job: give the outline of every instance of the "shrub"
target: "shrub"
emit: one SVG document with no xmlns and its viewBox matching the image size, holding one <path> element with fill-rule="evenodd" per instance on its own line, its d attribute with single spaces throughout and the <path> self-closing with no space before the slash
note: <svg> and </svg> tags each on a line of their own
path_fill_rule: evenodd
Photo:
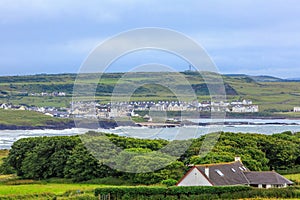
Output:
<svg viewBox="0 0 300 200">
<path fill-rule="evenodd" d="M 168 180 L 163 180 L 161 183 L 169 187 L 172 186 L 177 185 L 175 184 L 179 181 L 172 179 L 166 179 Z"/>
<path fill-rule="evenodd" d="M 133 200 L 136 199 L 140 199 L 149 196 L 148 200 L 149 199 L 189 199 L 191 195 L 199 197 L 198 199 L 215 199 L 221 196 L 221 194 L 226 193 L 230 194 L 236 192 L 250 191 L 253 190 L 251 187 L 243 186 L 235 186 L 217 187 L 205 186 L 201 187 L 197 186 L 185 187 L 168 187 L 147 186 L 149 187 L 141 186 L 136 187 L 107 187 L 99 188 L 95 189 L 95 196 L 101 195 L 110 194 L 113 199 L 120 199 L 117 197 L 121 197 L 127 195 L 123 198 L 131 197 L 129 198 Z"/>
</svg>

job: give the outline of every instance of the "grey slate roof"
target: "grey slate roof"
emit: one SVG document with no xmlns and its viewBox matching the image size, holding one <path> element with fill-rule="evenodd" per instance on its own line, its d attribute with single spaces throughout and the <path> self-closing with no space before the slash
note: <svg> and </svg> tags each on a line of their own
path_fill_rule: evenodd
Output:
<svg viewBox="0 0 300 200">
<path fill-rule="evenodd" d="M 244 185 L 253 184 L 257 185 L 260 184 L 283 185 L 285 184 L 290 185 L 294 183 L 279 174 L 273 171 L 263 172 L 259 172 L 251 171 L 247 168 L 239 160 L 234 162 L 216 164 L 198 165 L 196 166 L 199 171 L 214 185 L 218 186 L 227 185 Z M 205 174 L 205 167 L 209 167 L 209 178 Z M 217 172 L 219 170 L 221 174 Z"/>
<path fill-rule="evenodd" d="M 279 174 L 275 172 L 271 171 L 267 171 L 269 172 L 244 172 L 245 175 L 252 185 L 253 184 L 266 184 L 279 185 L 283 185 L 285 184 L 290 185 L 294 183 L 285 178 Z"/>
<path fill-rule="evenodd" d="M 233 162 L 216 164 L 200 165 L 196 166 L 205 176 L 205 166 L 209 167 L 209 177 L 207 177 L 212 183 L 214 185 L 240 185 L 249 184 L 249 182 L 243 172 L 246 171 L 250 171 L 239 161 L 235 161 L 237 162 Z M 220 176 L 217 172 L 217 170 L 220 170 L 224 175 L 225 176 Z"/>
</svg>

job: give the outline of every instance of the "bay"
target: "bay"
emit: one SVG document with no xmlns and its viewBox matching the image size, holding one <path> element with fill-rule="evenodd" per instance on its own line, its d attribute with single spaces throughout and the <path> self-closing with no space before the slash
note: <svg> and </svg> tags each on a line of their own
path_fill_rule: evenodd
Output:
<svg viewBox="0 0 300 200">
<path fill-rule="evenodd" d="M 130 127 L 118 127 L 114 129 L 97 129 L 96 131 L 116 134 L 121 136 L 125 136 L 139 138 L 157 139 L 176 140 L 180 140 L 194 138 L 216 131 L 250 133 L 268 134 L 280 133 L 285 131 L 300 132 L 300 120 L 278 119 L 226 119 L 225 122 L 231 122 L 236 125 L 217 125 L 195 126 L 189 126 L 165 128 Z M 21 138 L 47 136 L 67 136 L 85 134 L 90 129 L 85 129 L 73 128 L 74 129 L 56 130 L 0 130 L 0 149 L 9 149 L 14 142 Z M 224 122 L 224 120 L 197 119 L 190 121 L 207 123 L 212 122 Z M 241 121 L 241 125 L 237 124 Z"/>
</svg>

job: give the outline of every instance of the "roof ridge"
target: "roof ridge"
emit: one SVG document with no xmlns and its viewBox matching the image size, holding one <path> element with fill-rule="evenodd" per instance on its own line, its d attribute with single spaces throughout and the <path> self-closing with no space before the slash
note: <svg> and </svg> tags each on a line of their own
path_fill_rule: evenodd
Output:
<svg viewBox="0 0 300 200">
<path fill-rule="evenodd" d="M 279 174 L 274 171 L 273 172 L 277 181 L 277 183 L 281 182 L 279 180 Z"/>
<path fill-rule="evenodd" d="M 258 173 L 267 172 L 279 174 L 275 171 L 246 171 L 249 172 L 254 172 Z"/>
<path fill-rule="evenodd" d="M 231 162 L 223 162 L 217 163 L 203 164 L 195 165 L 196 167 L 205 166 L 213 166 L 218 165 L 233 164 L 238 162 L 243 163 L 240 161 L 233 161 Z"/>
<path fill-rule="evenodd" d="M 245 172 L 243 171 L 241 172 L 243 176 L 248 183 L 249 185 L 250 183 L 250 181 L 245 174 Z M 250 171 L 249 170 L 249 172 L 250 172 Z"/>
</svg>

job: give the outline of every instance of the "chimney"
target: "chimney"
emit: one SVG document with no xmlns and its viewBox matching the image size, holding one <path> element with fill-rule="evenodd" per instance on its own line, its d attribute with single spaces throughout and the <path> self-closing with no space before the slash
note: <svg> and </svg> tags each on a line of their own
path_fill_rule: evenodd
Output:
<svg viewBox="0 0 300 200">
<path fill-rule="evenodd" d="M 238 156 L 235 157 L 235 162 L 238 161 L 240 161 L 241 163 L 241 158 Z"/>
<path fill-rule="evenodd" d="M 209 179 L 209 167 L 207 166 L 205 166 L 205 174 Z"/>
</svg>

